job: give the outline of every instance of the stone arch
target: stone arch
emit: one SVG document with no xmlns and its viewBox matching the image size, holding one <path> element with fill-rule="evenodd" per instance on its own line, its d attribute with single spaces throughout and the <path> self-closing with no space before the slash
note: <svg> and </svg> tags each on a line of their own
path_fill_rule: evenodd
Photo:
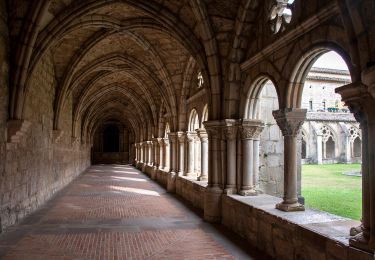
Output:
<svg viewBox="0 0 375 260">
<path fill-rule="evenodd" d="M 196 129 L 199 129 L 200 125 L 200 122 L 198 114 L 195 108 L 193 108 L 190 113 L 188 126 L 188 130 L 191 132 L 195 132 Z"/>
<path fill-rule="evenodd" d="M 286 94 L 286 107 L 291 108 L 297 108 L 301 107 L 302 94 L 305 81 L 306 77 L 314 63 L 318 60 L 320 56 L 330 51 L 333 51 L 337 53 L 342 57 L 346 64 L 349 70 L 351 76 L 353 81 L 357 76 L 357 71 L 350 61 L 349 53 L 336 43 L 325 41 L 327 42 L 322 42 L 308 46 L 298 55 L 292 54 L 299 58 L 291 58 L 290 62 L 294 68 L 291 75 L 287 89 Z"/>
<path fill-rule="evenodd" d="M 202 114 L 201 127 L 204 128 L 204 124 L 203 123 L 208 120 L 208 104 L 206 104 L 203 109 Z"/>
<path fill-rule="evenodd" d="M 241 114 L 242 118 L 251 119 L 260 119 L 258 118 L 257 117 L 257 113 L 259 105 L 259 100 L 260 92 L 261 94 L 263 88 L 268 81 L 270 81 L 274 87 L 276 91 L 278 98 L 279 106 L 280 104 L 280 97 L 278 89 L 272 76 L 266 74 L 262 74 L 259 76 L 250 84 L 245 96 L 247 98 L 242 100 L 241 105 Z"/>
</svg>

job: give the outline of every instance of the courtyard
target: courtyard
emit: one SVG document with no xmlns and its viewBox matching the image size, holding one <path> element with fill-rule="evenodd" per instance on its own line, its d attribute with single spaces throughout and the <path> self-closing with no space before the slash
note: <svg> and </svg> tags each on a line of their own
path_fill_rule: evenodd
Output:
<svg viewBox="0 0 375 260">
<path fill-rule="evenodd" d="M 302 195 L 305 199 L 305 204 L 307 207 L 324 211 L 337 215 L 360 221 L 362 208 L 361 199 L 361 185 L 362 177 L 343 175 L 342 172 L 354 172 L 360 170 L 361 166 L 360 164 L 326 164 L 324 165 L 302 165 Z"/>
</svg>

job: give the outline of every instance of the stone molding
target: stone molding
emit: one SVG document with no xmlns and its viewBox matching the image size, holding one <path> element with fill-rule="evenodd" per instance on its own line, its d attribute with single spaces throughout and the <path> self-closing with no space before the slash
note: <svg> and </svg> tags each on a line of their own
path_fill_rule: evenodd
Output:
<svg viewBox="0 0 375 260">
<path fill-rule="evenodd" d="M 362 72 L 362 75 L 361 75 L 363 83 L 368 87 L 367 92 L 373 97 L 371 98 L 375 98 L 375 65 L 374 65 Z"/>
<path fill-rule="evenodd" d="M 307 111 L 306 109 L 292 108 L 284 108 L 286 109 L 277 110 L 273 111 L 273 115 L 279 127 L 282 132 L 283 136 L 290 136 L 297 137 L 303 124 L 305 120 Z"/>
<path fill-rule="evenodd" d="M 64 134 L 64 131 L 62 130 L 52 130 L 52 140 L 54 144 L 58 144 L 59 143 L 61 139 Z"/>
<path fill-rule="evenodd" d="M 22 137 L 25 136 L 29 129 L 31 125 L 31 122 L 24 120 L 9 120 L 7 123 L 7 142 L 10 143 L 16 144 L 19 143 Z"/>
</svg>

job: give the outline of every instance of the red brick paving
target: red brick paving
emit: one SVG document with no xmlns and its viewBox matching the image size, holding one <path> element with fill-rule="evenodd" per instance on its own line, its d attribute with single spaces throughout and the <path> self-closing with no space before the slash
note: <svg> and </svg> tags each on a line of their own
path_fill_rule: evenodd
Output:
<svg viewBox="0 0 375 260">
<path fill-rule="evenodd" d="M 176 259 L 252 259 L 247 254 L 190 211 L 182 204 L 160 187 L 131 166 L 93 166 L 72 183 L 42 209 L 31 216 L 18 226 L 0 237 L 0 259 Z"/>
</svg>

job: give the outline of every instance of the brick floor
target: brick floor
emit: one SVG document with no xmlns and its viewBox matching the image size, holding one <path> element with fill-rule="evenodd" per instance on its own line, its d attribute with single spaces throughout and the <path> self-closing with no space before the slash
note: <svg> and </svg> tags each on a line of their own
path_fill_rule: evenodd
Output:
<svg viewBox="0 0 375 260">
<path fill-rule="evenodd" d="M 10 229 L 0 237 L 0 259 L 260 259 L 264 258 L 260 253 L 246 247 L 239 238 L 227 231 L 223 231 L 221 227 L 211 225 L 202 221 L 199 215 L 191 210 L 184 204 L 137 170 L 130 166 L 111 165 L 107 166 L 99 165 L 90 168 L 39 210 L 27 218 L 17 226 Z"/>
</svg>

